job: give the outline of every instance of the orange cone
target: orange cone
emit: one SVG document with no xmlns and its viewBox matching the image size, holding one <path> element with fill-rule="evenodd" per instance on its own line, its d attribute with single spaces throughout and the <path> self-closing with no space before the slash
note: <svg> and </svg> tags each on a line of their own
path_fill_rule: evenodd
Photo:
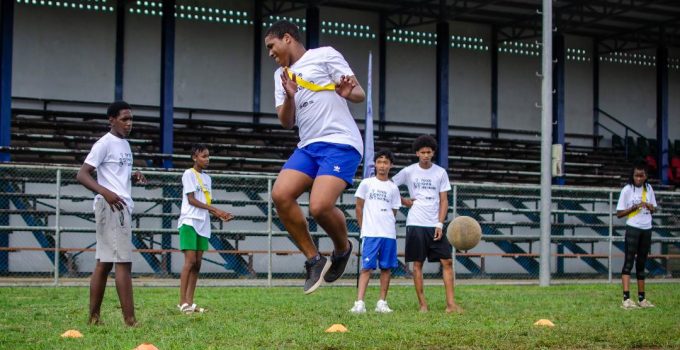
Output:
<svg viewBox="0 0 680 350">
<path fill-rule="evenodd" d="M 344 325 L 340 324 L 334 324 L 324 331 L 328 333 L 340 332 L 345 333 L 343 332 L 348 332 L 348 330 Z"/>
<path fill-rule="evenodd" d="M 540 319 L 533 324 L 536 326 L 553 327 L 555 326 L 554 323 L 549 320 L 545 319 Z"/>
<path fill-rule="evenodd" d="M 132 350 L 158 350 L 158 348 L 153 345 L 154 344 L 148 343 L 142 343 L 134 349 Z"/>
<path fill-rule="evenodd" d="M 61 337 L 66 338 L 82 338 L 83 336 L 83 334 L 77 330 L 70 329 L 72 330 L 68 330 L 62 334 L 61 333 Z"/>
</svg>

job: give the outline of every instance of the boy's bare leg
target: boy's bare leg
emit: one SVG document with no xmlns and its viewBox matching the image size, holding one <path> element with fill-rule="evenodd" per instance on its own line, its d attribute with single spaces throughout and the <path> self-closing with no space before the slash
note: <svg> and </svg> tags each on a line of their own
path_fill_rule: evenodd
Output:
<svg viewBox="0 0 680 350">
<path fill-rule="evenodd" d="M 307 259 L 309 259 L 317 255 L 318 251 L 314 244 L 308 229 L 308 224 L 304 214 L 301 208 L 297 202 L 298 197 L 309 188 L 313 185 L 313 180 L 307 175 L 299 171 L 288 169 L 284 169 L 279 174 L 274 184 L 272 192 L 272 198 L 275 204 L 277 213 L 289 234 L 297 246 Z"/>
<path fill-rule="evenodd" d="M 90 292 L 89 315 L 89 324 L 100 324 L 100 313 L 108 276 L 113 266 L 113 263 L 103 263 L 97 260 L 95 268 L 91 276 L 90 283 Z"/>
<path fill-rule="evenodd" d="M 454 288 L 455 286 L 455 279 L 453 270 L 452 259 L 440 259 L 442 267 L 442 275 L 444 283 L 446 296 L 446 304 L 447 302 L 446 311 L 447 313 L 456 312 L 461 312 L 462 310 L 455 302 Z"/>
<path fill-rule="evenodd" d="M 194 302 L 194 295 L 197 283 L 197 281 L 200 270 L 202 259 L 203 251 L 194 251 L 194 262 L 189 275 L 187 291 L 186 295 L 187 299 L 187 304 L 188 302 L 191 306 Z"/>
<path fill-rule="evenodd" d="M 336 203 L 339 197 L 345 189 L 347 185 L 345 181 L 337 177 L 328 175 L 323 175 L 318 177 L 314 180 L 310 196 L 310 214 L 326 232 L 333 242 L 336 253 L 340 254 L 346 252 L 349 248 L 348 236 L 345 216 L 341 210 L 336 207 Z"/>
<path fill-rule="evenodd" d="M 386 300 L 390 282 L 391 276 L 391 269 L 382 269 L 380 275 L 380 299 L 382 300 Z"/>
<path fill-rule="evenodd" d="M 125 263 L 116 263 L 115 276 L 116 288 L 120 302 L 121 307 L 125 324 L 129 326 L 133 326 L 136 325 L 134 310 L 133 292 L 131 274 L 131 262 Z"/>
<path fill-rule="evenodd" d="M 413 279 L 416 292 L 421 312 L 428 312 L 428 307 L 425 298 L 423 286 L 423 271 L 422 273 L 423 262 L 415 261 L 413 267 Z"/>
<path fill-rule="evenodd" d="M 359 278 L 358 291 L 357 296 L 357 300 L 364 300 L 366 290 L 369 283 L 371 274 L 371 270 L 363 269 L 362 268 Z"/>
</svg>

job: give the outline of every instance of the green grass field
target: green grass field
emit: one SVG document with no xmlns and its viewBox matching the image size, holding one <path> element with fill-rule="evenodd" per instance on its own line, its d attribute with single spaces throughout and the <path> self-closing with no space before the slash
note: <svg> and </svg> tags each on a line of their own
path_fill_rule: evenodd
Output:
<svg viewBox="0 0 680 350">
<path fill-rule="evenodd" d="M 306 297 L 299 288 L 283 287 L 272 288 L 198 287 L 196 301 L 210 310 L 204 314 L 182 315 L 176 310 L 177 288 L 135 288 L 135 302 L 139 326 L 134 328 L 123 327 L 114 287 L 108 287 L 102 315 L 104 325 L 86 326 L 88 289 L 79 287 L 51 287 L 0 288 L 0 349 L 132 349 L 144 342 L 152 343 L 160 349 L 273 349 L 301 348 L 306 349 L 422 349 L 493 348 L 516 349 L 555 348 L 665 348 L 680 348 L 680 283 L 648 284 L 648 298 L 658 306 L 653 309 L 623 310 L 619 308 L 620 287 L 616 285 L 562 285 L 543 288 L 537 286 L 463 285 L 456 287 L 457 301 L 465 310 L 465 314 L 449 315 L 444 313 L 443 287 L 427 286 L 426 291 L 431 311 L 419 314 L 413 288 L 409 286 L 392 286 L 388 300 L 395 313 L 378 315 L 372 311 L 378 291 L 373 280 L 367 294 L 367 315 L 353 315 L 348 312 L 356 296 L 354 287 L 325 287 Z M 79 339 L 61 339 L 60 334 L 69 329 L 79 329 L 85 336 Z M 349 329 L 349 333 L 324 333 L 325 329 L 335 323 L 342 323 Z M 540 318 L 551 319 L 557 325 L 553 328 L 542 328 L 531 325 Z"/>
</svg>

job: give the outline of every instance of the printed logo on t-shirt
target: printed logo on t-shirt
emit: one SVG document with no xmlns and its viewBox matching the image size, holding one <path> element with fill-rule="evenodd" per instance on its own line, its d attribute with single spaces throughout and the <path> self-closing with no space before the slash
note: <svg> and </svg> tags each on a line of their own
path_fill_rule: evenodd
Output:
<svg viewBox="0 0 680 350">
<path fill-rule="evenodd" d="M 413 184 L 414 189 L 434 190 L 438 190 L 437 189 L 432 183 L 432 179 L 426 178 L 421 179 L 419 178 L 415 178 Z"/>
<path fill-rule="evenodd" d="M 339 173 L 340 171 L 340 166 L 336 165 L 334 165 L 333 170 L 335 172 Z"/>
<path fill-rule="evenodd" d="M 314 102 L 314 100 L 308 100 L 310 101 L 306 101 L 299 105 L 299 109 L 303 109 L 307 107 L 312 105 Z"/>
<path fill-rule="evenodd" d="M 374 189 L 371 189 L 370 193 L 368 195 L 368 199 L 370 200 L 374 200 L 383 201 L 389 203 L 390 203 L 390 198 L 388 198 L 388 194 L 386 191 Z"/>
<path fill-rule="evenodd" d="M 120 167 L 127 166 L 132 166 L 132 154 L 128 153 L 120 153 L 119 156 L 119 160 L 118 162 Z"/>
<path fill-rule="evenodd" d="M 303 87 L 299 85 L 298 86 L 296 90 L 296 93 L 303 90 Z M 303 78 L 303 75 L 300 73 L 296 73 L 293 75 L 296 75 L 301 78 Z"/>
</svg>

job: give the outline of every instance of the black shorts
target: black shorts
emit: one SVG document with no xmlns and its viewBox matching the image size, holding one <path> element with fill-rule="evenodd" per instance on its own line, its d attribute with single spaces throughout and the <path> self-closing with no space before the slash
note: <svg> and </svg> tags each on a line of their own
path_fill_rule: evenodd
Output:
<svg viewBox="0 0 680 350">
<path fill-rule="evenodd" d="M 405 258 L 406 262 L 414 262 L 412 261 L 424 262 L 426 257 L 429 262 L 438 262 L 442 259 L 452 259 L 452 247 L 447 238 L 445 232 L 442 233 L 442 239 L 435 241 L 434 238 L 435 227 L 407 226 L 406 230 L 405 251 Z"/>
</svg>

